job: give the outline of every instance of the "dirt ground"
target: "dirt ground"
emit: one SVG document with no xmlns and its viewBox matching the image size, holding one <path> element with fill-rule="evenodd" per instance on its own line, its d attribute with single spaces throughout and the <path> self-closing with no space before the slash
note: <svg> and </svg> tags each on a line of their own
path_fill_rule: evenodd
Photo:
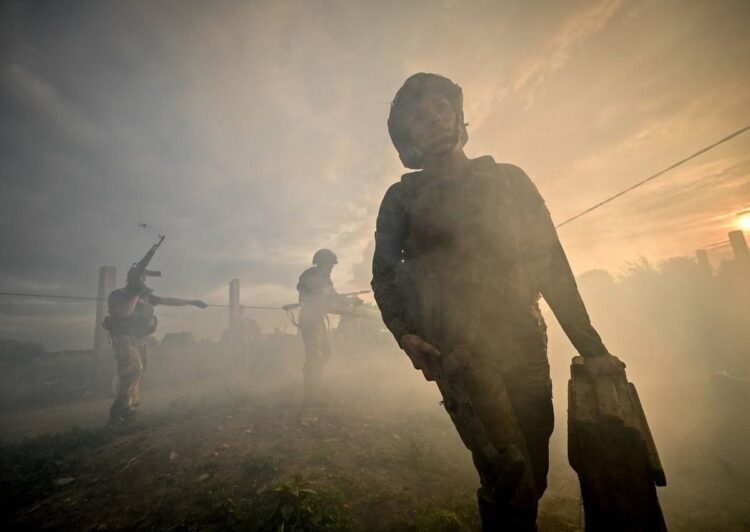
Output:
<svg viewBox="0 0 750 532">
<path fill-rule="evenodd" d="M 288 386 L 260 394 L 238 391 L 238 386 L 187 394 L 180 388 L 161 393 L 151 390 L 143 395 L 144 413 L 138 425 L 113 432 L 101 427 L 108 405 L 107 399 L 3 416 L 0 425 L 6 445 L 4 492 L 11 494 L 3 506 L 4 521 L 15 528 L 96 530 L 149 529 L 199 530 L 244 529 L 275 530 L 273 526 L 258 526 L 265 520 L 272 525 L 274 516 L 283 510 L 293 517 L 300 511 L 305 516 L 296 530 L 307 530 L 317 518 L 320 530 L 476 530 L 478 526 L 474 495 L 478 482 L 469 454 L 462 445 L 431 386 L 414 379 L 412 392 L 398 382 L 400 374 L 365 375 L 358 381 L 339 378 L 332 367 L 330 388 L 321 406 L 303 406 L 297 386 Z M 552 441 L 556 458 L 551 475 L 552 488 L 544 499 L 540 513 L 540 530 L 577 531 L 579 518 L 577 482 L 564 461 L 562 433 Z M 81 428 L 54 436 L 38 435 L 70 428 L 73 423 Z"/>
<path fill-rule="evenodd" d="M 142 419 L 134 426 L 115 431 L 102 428 L 110 400 L 103 399 L 0 416 L 0 430 L 4 443 L 1 467 L 3 529 L 50 530 L 233 530 L 277 530 L 281 522 L 287 530 L 478 530 L 474 494 L 478 481 L 469 456 L 456 434 L 432 384 L 421 381 L 404 360 L 387 358 L 380 364 L 363 358 L 336 361 L 328 368 L 325 404 L 304 407 L 297 375 L 287 376 L 279 385 L 252 388 L 246 380 L 206 382 L 144 391 Z M 670 485 L 658 491 L 670 530 L 750 530 L 750 513 L 746 496 L 750 482 L 744 469 L 736 467 L 736 452 L 746 447 L 731 434 L 691 430 L 652 402 L 649 412 Z M 564 390 L 556 381 L 556 429 L 551 442 L 550 486 L 541 502 L 538 524 L 541 531 L 581 530 L 578 482 L 567 461 Z"/>
<path fill-rule="evenodd" d="M 332 496 L 349 518 L 342 529 L 382 530 L 421 529 L 420 523 L 434 529 L 475 529 L 477 522 L 472 496 L 477 481 L 470 462 L 447 419 L 437 411 L 429 415 L 417 412 L 389 416 L 388 410 L 375 414 L 361 405 L 339 402 L 334 405 L 301 408 L 294 399 L 280 397 L 261 399 L 229 393 L 224 399 L 176 402 L 164 413 L 146 418 L 139 426 L 110 435 L 101 431 L 77 431 L 55 439 L 38 438 L 32 455 L 51 455 L 55 474 L 26 479 L 51 485 L 52 489 L 29 494 L 19 491 L 6 517 L 22 528 L 95 530 L 172 528 L 177 529 L 223 529 L 232 501 L 252 498 L 259 488 L 276 489 L 290 482 Z M 574 483 L 565 489 L 552 479 L 557 486 L 544 501 L 540 526 L 542 530 L 577 530 L 577 495 Z"/>
</svg>

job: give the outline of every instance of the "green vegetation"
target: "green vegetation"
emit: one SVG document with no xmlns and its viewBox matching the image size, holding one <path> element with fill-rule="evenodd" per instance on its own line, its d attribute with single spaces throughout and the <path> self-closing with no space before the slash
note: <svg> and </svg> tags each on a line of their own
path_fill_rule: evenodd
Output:
<svg viewBox="0 0 750 532">
<path fill-rule="evenodd" d="M 271 480 L 277 472 L 277 466 L 276 461 L 273 457 L 266 455 L 256 456 L 252 455 L 245 458 L 242 463 L 242 468 L 245 478 L 255 483 L 265 482 Z"/>
<path fill-rule="evenodd" d="M 340 496 L 331 491 L 316 488 L 296 475 L 293 479 L 260 488 L 254 496 L 236 498 L 223 489 L 212 490 L 209 499 L 209 517 L 215 523 L 221 523 L 220 529 L 231 530 L 244 530 L 258 532 L 331 531 L 340 531 L 351 530 L 352 523 L 345 510 L 344 504 Z"/>
<path fill-rule="evenodd" d="M 285 531 L 394 530 L 470 530 L 477 520 L 453 504 L 455 489 L 420 489 L 421 485 L 452 470 L 440 456 L 428 433 L 410 434 L 402 439 L 393 435 L 408 433 L 401 421 L 375 433 L 383 436 L 371 442 L 371 431 L 355 417 L 322 415 L 313 427 L 299 423 L 298 413 L 265 398 L 261 401 L 245 393 L 231 393 L 210 399 L 181 398 L 160 414 L 148 415 L 135 424 L 111 429 L 75 430 L 0 447 L 0 487 L 4 496 L 0 505 L 0 527 L 11 528 L 65 527 L 79 529 L 153 529 Z M 331 434 L 346 434 L 332 439 Z"/>
<path fill-rule="evenodd" d="M 58 479 L 67 477 L 77 464 L 71 457 L 72 452 L 80 449 L 95 448 L 108 442 L 114 438 L 113 433 L 105 429 L 93 430 L 85 430 L 76 427 L 67 432 L 53 435 L 47 435 L 15 444 L 0 446 L 0 490 L 3 494 L 4 506 L 11 508 L 28 504 L 53 492 L 57 487 L 54 482 Z M 4 512 L 8 509 L 3 507 Z"/>
<path fill-rule="evenodd" d="M 479 529 L 480 525 L 475 501 L 471 500 L 467 500 L 450 508 L 423 508 L 418 512 L 414 522 L 415 529 L 420 531 L 439 532 L 466 532 Z"/>
<path fill-rule="evenodd" d="M 423 470 L 428 466 L 430 449 L 421 441 L 416 439 L 410 439 L 405 450 L 404 457 L 408 464 L 418 470 Z"/>
</svg>

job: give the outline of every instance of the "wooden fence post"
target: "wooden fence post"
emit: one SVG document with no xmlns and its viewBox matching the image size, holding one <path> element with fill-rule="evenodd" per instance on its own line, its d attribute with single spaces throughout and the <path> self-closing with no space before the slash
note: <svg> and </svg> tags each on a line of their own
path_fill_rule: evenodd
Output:
<svg viewBox="0 0 750 532">
<path fill-rule="evenodd" d="M 235 278 L 230 281 L 229 288 L 229 322 L 230 358 L 234 367 L 244 370 L 244 354 L 242 351 L 242 309 L 240 303 L 240 280 Z"/>
<path fill-rule="evenodd" d="M 709 278 L 713 276 L 713 271 L 709 260 L 707 251 L 704 249 L 700 249 L 696 251 L 696 257 L 700 273 L 705 277 Z"/>
</svg>

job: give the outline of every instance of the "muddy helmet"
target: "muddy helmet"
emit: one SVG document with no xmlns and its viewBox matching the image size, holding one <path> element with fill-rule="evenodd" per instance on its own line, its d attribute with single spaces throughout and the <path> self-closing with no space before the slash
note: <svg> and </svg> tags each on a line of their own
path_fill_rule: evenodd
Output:
<svg viewBox="0 0 750 532">
<path fill-rule="evenodd" d="M 312 264 L 316 266 L 322 264 L 338 264 L 337 256 L 331 250 L 327 249 L 321 249 L 316 251 L 312 259 Z"/>
<path fill-rule="evenodd" d="M 388 122 L 388 129 L 392 141 L 404 166 L 411 169 L 421 169 L 423 165 L 422 155 L 417 147 L 412 142 L 407 129 L 406 120 L 407 112 L 423 94 L 433 91 L 443 94 L 452 106 L 457 118 L 456 123 L 456 137 L 463 147 L 469 141 L 463 111 L 463 97 L 461 87 L 445 77 L 431 73 L 417 73 L 408 78 L 397 92 L 392 102 Z"/>
</svg>

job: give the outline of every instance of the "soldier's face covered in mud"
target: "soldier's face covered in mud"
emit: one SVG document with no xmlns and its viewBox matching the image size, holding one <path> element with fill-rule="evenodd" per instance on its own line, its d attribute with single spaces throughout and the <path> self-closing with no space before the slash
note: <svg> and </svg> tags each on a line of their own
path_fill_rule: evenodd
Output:
<svg viewBox="0 0 750 532">
<path fill-rule="evenodd" d="M 437 156 L 446 154 L 458 144 L 458 135 L 456 126 L 457 115 L 449 101 L 443 94 L 435 91 L 430 91 L 419 97 L 414 106 L 410 109 L 405 118 L 406 127 L 413 144 L 424 154 L 430 156 Z"/>
</svg>

